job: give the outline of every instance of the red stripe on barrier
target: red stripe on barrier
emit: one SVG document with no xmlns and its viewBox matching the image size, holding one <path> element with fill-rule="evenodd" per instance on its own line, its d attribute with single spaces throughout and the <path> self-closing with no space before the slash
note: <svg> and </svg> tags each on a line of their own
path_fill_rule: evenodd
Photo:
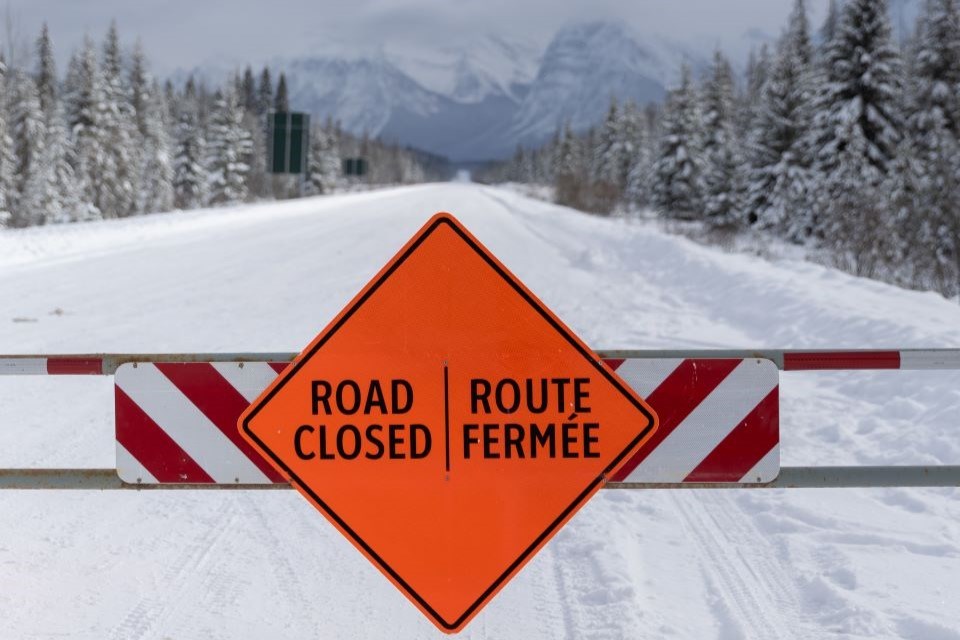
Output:
<svg viewBox="0 0 960 640">
<path fill-rule="evenodd" d="M 779 387 L 772 390 L 720 443 L 684 480 L 684 482 L 739 482 L 747 472 L 757 464 L 779 441 Z"/>
<path fill-rule="evenodd" d="M 250 404 L 210 363 L 155 363 L 156 368 L 232 442 L 262 472 L 273 482 L 278 483 L 285 482 L 282 476 L 253 449 L 240 435 L 237 423 L 241 414 Z"/>
<path fill-rule="evenodd" d="M 797 370 L 846 370 L 899 369 L 901 362 L 899 351 L 849 352 L 839 351 L 835 352 L 784 352 L 784 371 Z"/>
<path fill-rule="evenodd" d="M 625 359 L 602 359 L 603 363 L 607 365 L 611 369 L 615 371 L 624 363 Z"/>
<path fill-rule="evenodd" d="M 287 362 L 272 362 L 268 365 L 275 370 L 278 374 L 283 372 L 291 363 Z"/>
<path fill-rule="evenodd" d="M 684 361 L 645 399 L 659 417 L 659 427 L 647 443 L 612 477 L 612 481 L 622 481 L 709 395 L 741 363 L 741 359 L 699 359 Z"/>
<path fill-rule="evenodd" d="M 98 358 L 51 358 L 46 361 L 48 375 L 103 375 L 103 366 L 102 359 Z"/>
<path fill-rule="evenodd" d="M 214 483 L 213 479 L 120 388 L 115 387 L 116 440 L 160 482 L 175 483 Z"/>
</svg>

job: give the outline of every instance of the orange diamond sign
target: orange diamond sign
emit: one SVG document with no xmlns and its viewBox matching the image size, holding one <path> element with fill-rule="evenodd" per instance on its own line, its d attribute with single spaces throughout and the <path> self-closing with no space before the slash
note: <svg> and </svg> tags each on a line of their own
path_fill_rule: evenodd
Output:
<svg viewBox="0 0 960 640">
<path fill-rule="evenodd" d="M 655 413 L 449 214 L 435 215 L 239 418 L 240 432 L 443 632 L 458 632 L 656 430 Z"/>
</svg>

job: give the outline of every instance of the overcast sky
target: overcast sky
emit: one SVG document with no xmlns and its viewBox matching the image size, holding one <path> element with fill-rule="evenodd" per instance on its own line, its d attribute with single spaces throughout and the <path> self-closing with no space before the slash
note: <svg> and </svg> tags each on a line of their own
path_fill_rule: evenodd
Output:
<svg viewBox="0 0 960 640">
<path fill-rule="evenodd" d="M 61 65 L 87 32 L 99 41 L 111 19 L 116 19 L 123 39 L 129 43 L 140 37 L 157 73 L 164 74 L 178 68 L 189 68 L 208 61 L 261 63 L 275 56 L 303 54 L 328 47 L 332 40 L 368 49 L 382 45 L 420 48 L 454 46 L 484 32 L 524 39 L 543 46 L 555 31 L 566 23 L 594 19 L 611 19 L 627 23 L 642 33 L 654 33 L 708 50 L 719 44 L 736 57 L 744 55 L 753 40 L 778 34 L 794 0 L 415 0 L 403 2 L 396 0 L 274 0 L 255 2 L 236 0 L 10 0 L 7 4 L 22 40 L 31 44 L 43 20 L 48 21 Z M 807 0 L 813 26 L 820 26 L 828 0 Z"/>
</svg>

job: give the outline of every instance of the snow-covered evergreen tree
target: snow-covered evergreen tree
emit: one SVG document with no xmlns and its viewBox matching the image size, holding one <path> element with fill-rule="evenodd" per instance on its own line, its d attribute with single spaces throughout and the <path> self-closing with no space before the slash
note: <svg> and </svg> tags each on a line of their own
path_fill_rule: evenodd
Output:
<svg viewBox="0 0 960 640">
<path fill-rule="evenodd" d="M 760 110 L 760 106 L 763 89 L 770 71 L 771 62 L 768 44 L 764 43 L 760 47 L 758 55 L 751 50 L 745 74 L 745 89 L 742 95 L 738 118 L 738 125 L 741 136 L 748 136 L 752 130 L 754 121 Z"/>
<path fill-rule="evenodd" d="M 555 180 L 555 198 L 558 203 L 570 206 L 582 206 L 585 188 L 587 181 L 588 163 L 584 157 L 583 146 L 567 121 L 564 126 L 555 150 L 552 163 Z"/>
<path fill-rule="evenodd" d="M 803 0 L 797 0 L 786 30 L 778 45 L 776 57 L 770 70 L 748 138 L 748 155 L 749 165 L 745 212 L 747 222 L 778 230 L 794 240 L 801 240 L 812 232 L 811 209 L 806 199 L 809 161 L 809 135 L 814 97 L 809 31 Z"/>
<path fill-rule="evenodd" d="M 28 185 L 24 190 L 25 207 L 43 214 L 38 224 L 50 224 L 89 220 L 98 217 L 96 209 L 83 202 L 82 195 L 72 164 L 72 151 L 61 107 L 54 107 L 54 111 L 49 115 L 46 127 L 44 144 L 37 170 L 31 174 Z"/>
<path fill-rule="evenodd" d="M 835 161 L 833 170 L 825 179 L 822 190 L 817 193 L 822 211 L 823 244 L 830 249 L 833 262 L 842 269 L 861 276 L 872 277 L 876 275 L 884 263 L 888 247 L 884 244 L 891 231 L 886 206 L 877 187 L 883 176 L 877 167 L 863 161 L 870 144 L 854 121 L 847 121 L 847 131 L 842 132 L 847 143 Z"/>
<path fill-rule="evenodd" d="M 824 54 L 824 85 L 819 98 L 813 127 L 815 160 L 821 176 L 829 175 L 836 165 L 841 154 L 850 143 L 849 136 L 856 135 L 864 142 L 864 161 L 878 171 L 879 176 L 885 175 L 902 136 L 903 127 L 901 61 L 899 53 L 893 42 L 886 0 L 850 0 L 843 6 L 834 38 L 827 44 Z"/>
<path fill-rule="evenodd" d="M 248 196 L 247 178 L 250 168 L 244 160 L 249 156 L 251 143 L 249 134 L 243 125 L 243 111 L 233 87 L 228 86 L 225 90 L 216 94 L 210 129 L 210 143 L 207 164 L 209 175 L 209 185 L 210 203 L 215 204 L 225 204 L 243 202 Z"/>
<path fill-rule="evenodd" d="M 208 175 L 205 164 L 206 156 L 206 142 L 200 120 L 198 102 L 195 86 L 189 81 L 178 106 L 176 148 L 174 156 L 174 201 L 176 207 L 187 209 L 202 207 L 206 204 L 208 191 Z"/>
<path fill-rule="evenodd" d="M 697 93 L 693 85 L 690 68 L 684 64 L 681 73 L 681 84 L 668 94 L 661 119 L 662 126 L 659 147 L 652 171 L 650 192 L 652 205 L 666 216 L 685 219 L 700 218 L 703 192 L 702 165 L 701 113 Z"/>
<path fill-rule="evenodd" d="M 826 16 L 820 30 L 820 38 L 823 43 L 830 43 L 835 37 L 837 30 L 837 26 L 839 22 L 839 13 L 837 0 L 829 0 L 828 9 Z"/>
<path fill-rule="evenodd" d="M 143 132 L 142 136 L 143 146 L 141 155 L 142 163 L 137 204 L 137 212 L 144 213 L 168 211 L 174 207 L 174 169 L 171 151 L 171 143 L 165 122 L 170 118 L 166 113 L 167 104 L 157 82 L 152 82 L 148 89 L 141 89 Z"/>
<path fill-rule="evenodd" d="M 42 223 L 45 217 L 44 210 L 37 204 L 46 198 L 44 191 L 49 187 L 43 180 L 43 156 L 46 133 L 45 117 L 42 111 L 37 87 L 32 78 L 22 71 L 15 71 L 12 80 L 12 97 L 10 107 L 11 114 L 14 152 L 16 157 L 16 188 L 18 196 L 12 205 L 9 225 L 15 227 L 25 227 Z"/>
<path fill-rule="evenodd" d="M 839 194 L 834 190 L 842 187 L 836 177 L 841 156 L 845 162 L 844 175 L 852 175 L 857 171 L 852 166 L 857 160 L 853 152 L 863 153 L 859 159 L 862 187 L 875 188 L 886 176 L 902 140 L 904 128 L 901 58 L 892 40 L 886 0 L 850 0 L 843 6 L 833 41 L 827 44 L 823 56 L 822 86 L 817 98 L 817 107 L 811 132 L 811 156 L 814 162 L 813 181 L 815 190 L 836 199 L 816 206 L 812 223 L 814 233 L 828 238 L 832 234 L 831 229 L 848 227 L 846 222 L 832 217 L 845 214 L 856 220 L 862 214 L 852 211 L 844 212 L 842 204 L 854 205 L 849 194 Z"/>
<path fill-rule="evenodd" d="M 905 136 L 902 140 L 893 163 L 879 191 L 887 210 L 887 216 L 890 223 L 887 258 L 887 277 L 901 285 L 914 286 L 926 279 L 932 263 L 930 258 L 934 253 L 928 250 L 934 241 L 933 229 L 928 224 L 930 218 L 926 209 L 926 188 L 929 183 L 925 178 L 925 168 L 919 157 L 911 137 Z"/>
<path fill-rule="evenodd" d="M 794 5 L 788 20 L 786 31 L 783 38 L 798 60 L 803 67 L 809 67 L 813 61 L 814 51 L 811 39 L 809 23 L 806 10 L 806 0 L 794 0 Z"/>
<path fill-rule="evenodd" d="M 137 192 L 139 188 L 140 152 L 133 108 L 128 90 L 123 77 L 123 63 L 116 25 L 112 22 L 104 42 L 102 68 L 103 88 L 102 99 L 98 106 L 97 125 L 99 129 L 100 151 L 104 157 L 98 179 L 97 199 L 93 202 L 105 218 L 130 216 L 136 213 Z"/>
<path fill-rule="evenodd" d="M 960 136 L 960 10 L 956 0 L 928 0 L 918 20 L 916 36 L 914 40 L 910 69 L 910 107 L 909 128 L 920 149 L 921 157 L 928 156 L 928 161 L 935 162 L 941 137 L 944 133 L 956 139 Z"/>
<path fill-rule="evenodd" d="M 137 41 L 131 57 L 129 76 L 130 101 L 139 139 L 143 140 L 147 132 L 147 122 L 148 102 L 151 94 L 150 79 L 147 69 L 146 57 L 143 51 L 141 43 Z"/>
<path fill-rule="evenodd" d="M 742 158 L 735 125 L 735 101 L 733 72 L 729 62 L 718 49 L 714 55 L 713 67 L 704 87 L 703 96 L 703 212 L 712 224 L 725 225 L 733 223 L 738 220 L 743 197 Z"/>
<path fill-rule="evenodd" d="M 288 93 L 287 83 L 285 74 L 281 72 L 277 85 L 275 98 L 273 105 L 274 110 L 278 112 L 290 112 L 290 107 Z"/>
<path fill-rule="evenodd" d="M 635 171 L 644 171 L 649 173 L 651 162 L 646 118 L 637 105 L 632 102 L 627 102 L 622 108 L 620 120 L 621 151 L 616 175 L 623 200 L 628 203 L 639 206 L 645 201 L 646 179 L 642 184 L 632 177 Z"/>
<path fill-rule="evenodd" d="M 46 22 L 44 22 L 36 44 L 37 62 L 36 82 L 42 112 L 49 118 L 55 108 L 57 96 L 57 76 L 52 43 Z"/>
<path fill-rule="evenodd" d="M 273 107 L 273 101 L 274 91 L 271 77 L 271 73 L 268 67 L 264 67 L 261 72 L 257 92 L 257 102 L 258 114 L 263 121 L 263 126 L 266 127 L 266 115 Z"/>
<path fill-rule="evenodd" d="M 323 126 L 315 126 L 311 134 L 310 163 L 310 191 L 315 194 L 321 194 L 330 193 L 336 185 L 341 169 L 341 159 L 336 137 L 333 131 Z"/>
<path fill-rule="evenodd" d="M 102 112 L 103 86 L 93 42 L 87 37 L 80 51 L 73 55 L 70 61 L 65 86 L 65 101 L 66 121 L 72 142 L 75 173 L 83 201 L 91 205 L 100 214 L 96 203 L 100 201 L 100 177 L 107 164 L 101 145 L 102 130 L 99 124 L 99 117 Z"/>
<path fill-rule="evenodd" d="M 625 198 L 628 203 L 636 207 L 647 207 L 650 202 L 650 179 L 652 164 L 652 156 L 650 146 L 650 138 L 645 119 L 638 113 L 637 127 L 640 132 L 636 152 L 630 157 L 630 166 L 627 173 L 627 180 L 625 190 Z"/>
<path fill-rule="evenodd" d="M 912 43 L 907 86 L 909 111 L 908 122 L 905 137 L 915 146 L 922 190 L 917 201 L 902 202 L 898 210 L 908 223 L 902 231 L 921 247 L 935 247 L 934 251 L 915 252 L 906 260 L 918 269 L 918 279 L 944 292 L 957 284 L 952 272 L 958 265 L 954 255 L 956 242 L 949 232 L 960 212 L 955 200 L 960 194 L 956 191 L 960 141 L 960 8 L 955 0 L 928 0 L 917 20 L 916 35 Z M 907 214 L 905 207 L 911 203 L 915 209 Z"/>
<path fill-rule="evenodd" d="M 629 161 L 629 150 L 626 145 L 625 134 L 623 127 L 624 123 L 621 110 L 615 98 L 611 100 L 607 115 L 598 133 L 594 150 L 593 164 L 595 168 L 595 176 L 597 180 L 602 181 L 621 189 L 625 186 L 625 169 Z"/>
<path fill-rule="evenodd" d="M 18 194 L 16 177 L 17 161 L 8 116 L 9 112 L 7 84 L 7 68 L 4 59 L 0 55 L 0 88 L 4 89 L 0 94 L 0 229 L 11 224 L 12 213 L 11 211 L 16 202 Z"/>
</svg>

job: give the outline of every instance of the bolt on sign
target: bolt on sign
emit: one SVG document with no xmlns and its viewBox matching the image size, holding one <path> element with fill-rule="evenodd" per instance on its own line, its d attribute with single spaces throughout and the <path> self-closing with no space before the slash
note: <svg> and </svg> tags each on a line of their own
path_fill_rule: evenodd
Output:
<svg viewBox="0 0 960 640">
<path fill-rule="evenodd" d="M 240 433 L 443 632 L 458 632 L 652 435 L 658 426 L 654 411 L 588 348 L 451 215 L 436 214 L 239 418 Z"/>
</svg>

